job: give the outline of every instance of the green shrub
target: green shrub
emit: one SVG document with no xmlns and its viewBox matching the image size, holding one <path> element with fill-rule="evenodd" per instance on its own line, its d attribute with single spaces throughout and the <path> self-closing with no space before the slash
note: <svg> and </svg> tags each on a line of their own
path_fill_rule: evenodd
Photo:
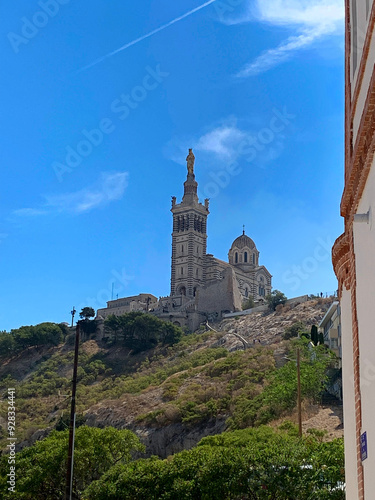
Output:
<svg viewBox="0 0 375 500">
<path fill-rule="evenodd" d="M 300 336 L 301 333 L 305 331 L 305 327 L 306 328 L 304 323 L 300 321 L 293 323 L 290 327 L 286 328 L 284 332 L 283 337 L 284 340 L 288 340 L 292 338 Z"/>
</svg>

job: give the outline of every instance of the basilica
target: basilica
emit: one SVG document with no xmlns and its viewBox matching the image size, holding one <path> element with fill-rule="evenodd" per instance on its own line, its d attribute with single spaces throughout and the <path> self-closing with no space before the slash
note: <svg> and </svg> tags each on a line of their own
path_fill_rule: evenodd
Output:
<svg viewBox="0 0 375 500">
<path fill-rule="evenodd" d="M 170 296 L 157 298 L 149 294 L 141 294 L 128 302 L 125 298 L 107 302 L 107 308 L 98 310 L 97 314 L 104 318 L 110 314 L 123 314 L 132 310 L 143 310 L 181 326 L 185 326 L 192 330 L 196 329 L 204 321 L 218 319 L 225 313 L 242 310 L 243 304 L 251 297 L 255 303 L 261 303 L 272 288 L 271 275 L 264 265 L 259 265 L 259 252 L 253 240 L 243 232 L 231 245 L 228 255 L 228 262 L 216 258 L 207 252 L 207 220 L 209 213 L 209 200 L 205 199 L 203 204 L 199 202 L 197 191 L 198 186 L 194 172 L 195 158 L 191 148 L 187 157 L 187 178 L 184 184 L 184 192 L 181 202 L 177 204 L 177 199 L 173 195 L 171 211 L 173 218 L 171 276 L 171 289 Z"/>
</svg>

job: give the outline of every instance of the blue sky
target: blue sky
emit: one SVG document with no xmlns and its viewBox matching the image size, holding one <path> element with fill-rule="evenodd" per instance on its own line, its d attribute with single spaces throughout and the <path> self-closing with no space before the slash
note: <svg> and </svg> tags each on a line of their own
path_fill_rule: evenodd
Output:
<svg viewBox="0 0 375 500">
<path fill-rule="evenodd" d="M 273 286 L 291 297 L 306 293 L 331 292 L 337 288 L 330 257 L 330 247 L 344 226 L 338 210 L 343 186 L 343 119 L 344 79 L 343 6 L 341 0 L 261 0 L 169 1 L 107 2 L 95 0 L 21 0 L 0 5 L 0 46 L 3 68 L 0 84 L 2 103 L 0 130 L 2 140 L 0 199 L 0 331 L 45 321 L 69 321 L 71 307 L 102 307 L 112 297 L 149 292 L 159 297 L 169 293 L 171 250 L 171 196 L 182 197 L 188 147 L 194 147 L 199 196 L 210 198 L 208 252 L 224 260 L 233 240 L 241 233 L 243 223 L 260 251 L 260 261 L 273 274 Z"/>
</svg>

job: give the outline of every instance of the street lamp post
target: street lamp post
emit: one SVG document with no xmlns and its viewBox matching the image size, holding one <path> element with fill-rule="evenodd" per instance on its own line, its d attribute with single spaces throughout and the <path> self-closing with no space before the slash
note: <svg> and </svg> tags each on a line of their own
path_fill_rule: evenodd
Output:
<svg viewBox="0 0 375 500">
<path fill-rule="evenodd" d="M 71 328 L 72 327 L 73 327 L 74 318 L 76 311 L 74 305 L 73 308 L 71 312 L 72 318 Z"/>
<path fill-rule="evenodd" d="M 72 390 L 71 407 L 70 422 L 69 433 L 68 456 L 67 470 L 66 491 L 65 500 L 72 500 L 73 480 L 74 449 L 75 425 L 76 413 L 75 415 L 76 401 L 76 394 L 77 376 L 78 360 L 79 340 L 80 326 L 78 321 L 76 328 L 75 347 L 74 362 L 73 373 Z"/>
</svg>

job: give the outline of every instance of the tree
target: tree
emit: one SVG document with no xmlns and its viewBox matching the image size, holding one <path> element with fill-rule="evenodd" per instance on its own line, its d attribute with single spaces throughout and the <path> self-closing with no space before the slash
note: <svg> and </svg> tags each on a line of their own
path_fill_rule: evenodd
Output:
<svg viewBox="0 0 375 500">
<path fill-rule="evenodd" d="M 79 323 L 81 332 L 89 336 L 95 333 L 96 333 L 97 327 L 97 321 L 95 320 L 91 320 L 88 318 L 95 317 L 95 310 L 91 307 L 83 307 L 79 315 L 82 319 L 77 323 Z"/>
<path fill-rule="evenodd" d="M 242 306 L 242 310 L 250 309 L 254 307 L 255 305 L 253 297 L 249 297 L 243 302 Z"/>
<path fill-rule="evenodd" d="M 2 457 L 0 461 L 0 491 L 4 500 L 17 498 L 25 500 L 41 499 L 46 500 L 56 500 L 64 498 L 68 449 L 68 440 L 69 430 L 64 431 L 54 431 L 46 438 L 40 441 L 16 454 L 17 480 L 17 497 L 13 493 L 7 494 L 7 476 L 9 472 L 8 455 Z M 100 478 L 104 473 L 117 464 L 125 464 L 131 460 L 133 452 L 141 452 L 145 449 L 135 434 L 128 430 L 119 430 L 109 427 L 103 429 L 81 426 L 76 430 L 74 460 L 74 471 L 73 498 L 80 499 L 83 491 L 90 483 Z"/>
<path fill-rule="evenodd" d="M 114 342 L 116 343 L 118 339 L 118 333 L 120 329 L 120 323 L 118 317 L 115 315 L 109 315 L 105 320 L 104 325 L 105 333 L 108 334 L 113 334 L 114 336 Z"/>
<path fill-rule="evenodd" d="M 40 345 L 58 345 L 63 339 L 63 331 L 60 325 L 54 323 L 50 323 L 46 322 L 47 323 L 42 323 L 34 326 L 34 340 L 35 344 Z"/>
<path fill-rule="evenodd" d="M 68 413 L 63 414 L 65 415 L 61 415 L 54 428 L 58 431 L 64 431 L 68 429 L 69 429 L 70 423 L 70 414 Z M 84 415 L 79 413 L 75 415 L 75 428 L 82 427 L 80 426 L 85 425 L 86 419 Z"/>
<path fill-rule="evenodd" d="M 84 493 L 83 498 L 93 500 L 101 500 L 188 499 L 220 500 L 246 498 L 257 500 L 286 500 L 295 499 L 302 500 L 345 499 L 345 492 L 335 487 L 344 481 L 344 452 L 342 439 L 327 443 L 321 443 L 312 436 L 299 439 L 292 430 L 291 433 L 266 427 L 226 433 L 205 438 L 193 449 L 183 451 L 174 455 L 167 460 L 161 460 L 154 457 L 114 467 L 88 488 Z"/>
<path fill-rule="evenodd" d="M 277 305 L 282 304 L 283 304 L 287 301 L 287 297 L 281 291 L 277 290 L 273 290 L 272 292 L 265 297 L 268 304 L 270 310 L 273 311 L 276 309 Z"/>
<path fill-rule="evenodd" d="M 311 340 L 314 344 L 316 346 L 318 345 L 319 339 L 318 329 L 316 325 L 312 325 L 311 330 L 311 335 L 310 333 L 311 339 Z"/>
<path fill-rule="evenodd" d="M 135 352 L 140 352 L 154 347 L 159 343 L 164 344 L 171 344 L 175 343 L 179 340 L 183 333 L 182 329 L 171 323 L 163 321 L 152 315 L 143 313 L 139 311 L 134 311 L 117 317 L 110 315 L 104 322 L 106 332 L 114 335 L 115 341 L 121 336 L 124 345 Z"/>
<path fill-rule="evenodd" d="M 25 349 L 30 346 L 53 345 L 58 345 L 64 339 L 64 331 L 63 326 L 50 322 L 46 322 L 33 326 L 22 326 L 17 329 L 11 330 L 10 334 L 13 338 L 14 343 L 13 348 L 15 352 Z"/>
<path fill-rule="evenodd" d="M 0 355 L 4 356 L 8 355 L 8 357 L 15 348 L 15 342 L 14 337 L 12 334 L 5 332 L 1 332 L 0 335 Z"/>
<path fill-rule="evenodd" d="M 285 340 L 289 340 L 290 338 L 297 337 L 304 331 L 305 327 L 304 323 L 300 321 L 293 323 L 290 327 L 286 328 L 283 335 L 283 339 Z"/>
<path fill-rule="evenodd" d="M 91 307 L 83 307 L 79 315 L 81 318 L 87 320 L 92 317 L 95 317 L 95 310 Z"/>
</svg>

